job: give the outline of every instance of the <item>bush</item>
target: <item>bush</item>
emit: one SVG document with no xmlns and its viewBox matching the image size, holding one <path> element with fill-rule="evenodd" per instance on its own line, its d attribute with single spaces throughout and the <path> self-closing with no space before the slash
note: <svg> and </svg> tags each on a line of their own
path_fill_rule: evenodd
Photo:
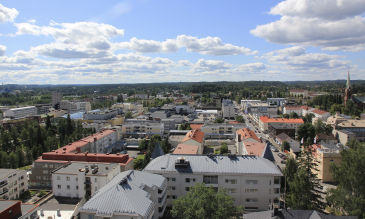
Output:
<svg viewBox="0 0 365 219">
<path fill-rule="evenodd" d="M 47 192 L 45 191 L 47 190 L 41 190 L 39 191 L 37 196 L 40 197 L 44 196 Z"/>
<path fill-rule="evenodd" d="M 228 147 L 227 143 L 222 143 L 220 150 L 222 154 L 228 153 Z"/>
</svg>

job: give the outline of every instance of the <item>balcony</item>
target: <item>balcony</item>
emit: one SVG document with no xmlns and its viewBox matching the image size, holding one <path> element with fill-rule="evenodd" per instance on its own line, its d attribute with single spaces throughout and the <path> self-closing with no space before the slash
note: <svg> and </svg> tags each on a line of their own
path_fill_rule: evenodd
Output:
<svg viewBox="0 0 365 219">
<path fill-rule="evenodd" d="M 163 196 L 164 197 L 158 198 L 158 203 L 162 203 L 166 200 L 167 194 L 166 192 Z"/>
<path fill-rule="evenodd" d="M 4 186 L 8 185 L 8 182 L 5 182 L 0 184 L 0 188 L 2 188 Z"/>
<path fill-rule="evenodd" d="M 4 190 L 0 192 L 0 196 L 8 192 L 7 188 L 6 190 L 5 188 Z"/>
</svg>

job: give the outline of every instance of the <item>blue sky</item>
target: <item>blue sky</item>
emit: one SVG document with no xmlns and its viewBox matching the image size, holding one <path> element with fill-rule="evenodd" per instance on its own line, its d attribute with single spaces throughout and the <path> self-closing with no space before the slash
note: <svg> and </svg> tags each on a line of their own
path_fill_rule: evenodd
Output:
<svg viewBox="0 0 365 219">
<path fill-rule="evenodd" d="M 2 83 L 37 84 L 137 83 L 181 81 L 223 81 L 274 80 L 282 81 L 303 80 L 326 80 L 345 79 L 349 69 L 352 79 L 364 79 L 365 71 L 365 1 L 322 0 L 248 1 L 198 1 L 144 0 L 122 1 L 13 1 L 3 0 L 0 4 L 0 74 Z"/>
</svg>

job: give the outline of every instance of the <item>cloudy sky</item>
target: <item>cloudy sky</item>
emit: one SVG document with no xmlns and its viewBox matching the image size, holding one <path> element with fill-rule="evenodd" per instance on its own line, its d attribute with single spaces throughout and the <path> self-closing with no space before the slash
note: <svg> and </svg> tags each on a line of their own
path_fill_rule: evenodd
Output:
<svg viewBox="0 0 365 219">
<path fill-rule="evenodd" d="M 33 84 L 144 83 L 154 82 L 201 81 L 223 81 L 274 80 L 282 81 L 303 80 L 326 80 L 345 79 L 349 68 L 352 79 L 365 79 L 365 0 L 291 0 L 279 1 L 275 0 L 235 1 L 146 0 L 114 1 L 87 0 L 59 1 L 39 0 L 27 1 L 1 0 L 0 8 L 0 83 Z"/>
</svg>

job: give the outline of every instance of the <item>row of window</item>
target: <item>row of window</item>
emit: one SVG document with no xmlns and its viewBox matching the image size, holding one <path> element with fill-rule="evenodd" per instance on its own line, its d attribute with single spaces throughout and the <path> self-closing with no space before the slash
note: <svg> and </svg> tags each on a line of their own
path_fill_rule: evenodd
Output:
<svg viewBox="0 0 365 219">
<path fill-rule="evenodd" d="M 42 167 L 45 168 L 59 168 L 57 167 L 61 166 L 63 165 L 59 165 L 55 164 L 56 165 L 50 164 L 42 164 Z"/>
<path fill-rule="evenodd" d="M 203 182 L 206 183 L 218 183 L 218 177 L 216 176 L 204 176 L 203 178 Z M 257 180 L 246 180 L 245 183 L 247 185 L 256 185 L 260 182 Z M 225 182 L 228 183 L 233 184 L 237 184 L 237 180 L 235 179 L 225 179 Z M 185 178 L 185 182 L 188 183 L 192 182 L 196 182 L 196 179 L 194 178 Z M 274 184 L 280 184 L 280 177 L 275 177 L 274 180 Z M 172 178 L 166 177 L 167 181 L 170 181 L 175 182 L 176 180 L 176 178 Z M 269 185 L 273 184 L 272 183 L 271 179 L 269 182 Z"/>
</svg>

